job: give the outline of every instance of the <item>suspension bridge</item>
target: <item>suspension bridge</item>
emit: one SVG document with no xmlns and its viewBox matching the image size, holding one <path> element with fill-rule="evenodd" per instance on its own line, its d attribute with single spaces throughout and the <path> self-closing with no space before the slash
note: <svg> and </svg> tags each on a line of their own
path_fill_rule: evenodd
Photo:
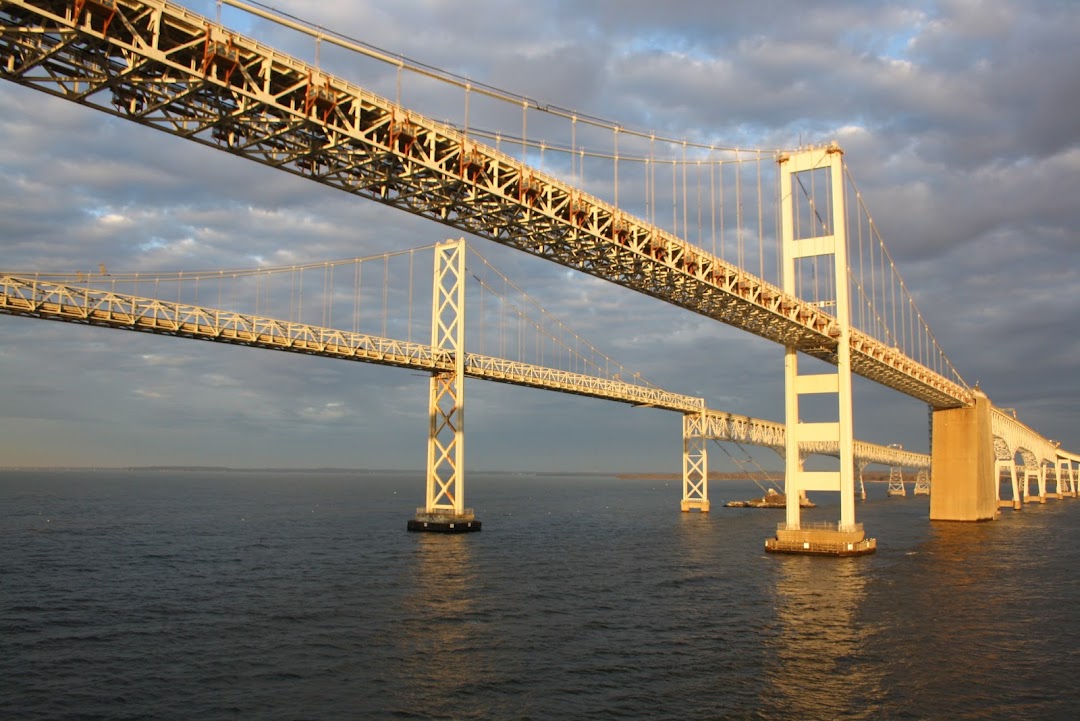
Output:
<svg viewBox="0 0 1080 721">
<path fill-rule="evenodd" d="M 785 349 L 786 421 L 768 431 L 783 439 L 788 512 L 768 550 L 840 553 L 872 552 L 875 543 L 854 520 L 854 481 L 858 457 L 851 410 L 851 376 L 859 375 L 929 404 L 933 411 L 931 519 L 984 520 L 998 513 L 1000 471 L 1012 469 L 1013 505 L 1037 482 L 1039 497 L 1076 493 L 1078 455 L 1064 451 L 962 380 L 920 314 L 835 144 L 786 150 L 748 150 L 642 132 L 524 98 L 424 66 L 254 4 L 232 0 L 224 3 L 308 37 L 317 60 L 306 63 L 172 3 L 155 0 L 0 1 L 0 74 L 8 80 L 366 198 L 597 277 L 772 341 Z M 48 285 L 13 273 L 5 283 L 6 312 L 61 318 L 95 307 L 95 324 L 149 330 L 164 315 L 161 332 L 305 352 L 359 354 L 432 372 L 432 423 L 427 504 L 418 518 L 468 520 L 455 472 L 432 480 L 432 467 L 452 465 L 453 445 L 438 440 L 439 427 L 460 430 L 461 379 L 506 359 L 471 357 L 464 350 L 457 262 L 437 254 L 431 346 L 384 346 L 384 339 L 332 336 L 333 331 L 250 316 L 228 328 L 199 315 L 210 308 L 170 306 L 159 299 L 102 297 L 76 285 Z M 723 435 L 713 427 L 725 414 L 706 410 L 704 401 L 656 392 L 684 417 L 684 508 L 707 509 L 705 440 Z M 395 100 L 331 73 L 319 60 L 324 45 L 396 72 Z M 403 78 L 414 77 L 460 93 L 460 122 L 438 122 L 418 107 L 401 103 Z M 809 490 L 840 493 L 839 522 L 823 530 L 802 525 L 798 497 Z M 805 396 L 827 397 L 834 411 L 828 422 L 804 422 L 799 411 Z M 827 449 L 841 459 L 836 471 L 805 471 L 802 460 L 810 448 Z M 585 392 L 590 381 L 575 377 L 572 392 L 637 403 L 619 395 L 645 392 L 611 384 Z M 517 366 L 502 380 L 537 385 L 554 382 L 549 374 Z M 831 373 L 799 373 L 800 357 L 824 360 Z M 515 113 L 520 113 L 520 130 L 507 130 Z M 670 225 L 659 216 L 671 207 Z M 1018 480 L 1015 457 L 1024 459 Z"/>
<path fill-rule="evenodd" d="M 704 399 L 662 390 L 608 356 L 565 326 L 475 251 L 468 266 L 464 239 L 406 252 L 391 252 L 369 257 L 280 268 L 167 273 L 0 274 L 0 313 L 399 367 L 449 377 L 459 356 L 463 359 L 463 377 L 586 396 L 684 414 L 686 440 L 701 439 L 771 448 L 782 454 L 786 447 L 784 424 L 708 408 Z M 463 501 L 463 461 L 458 450 L 463 432 L 463 389 L 456 389 L 451 407 L 432 406 L 441 420 L 428 439 L 434 448 L 428 473 L 448 497 Z M 860 471 L 870 464 L 888 465 L 894 477 L 905 467 L 923 475 L 929 468 L 929 456 L 895 447 L 856 441 L 855 462 Z M 696 454 L 685 453 L 683 507 L 708 510 L 707 460 Z M 836 443 L 803 443 L 801 456 L 840 454 Z M 430 294 L 430 326 L 417 323 L 416 298 Z M 391 283 L 412 288 L 396 310 L 387 297 Z M 481 348 L 491 345 L 500 355 L 459 351 L 466 338 Z M 348 319 L 352 331 L 329 326 L 335 317 Z M 405 329 L 406 339 L 386 337 L 392 328 Z M 429 282 L 419 277 L 432 253 Z M 431 337 L 430 345 L 413 340 L 412 335 Z M 207 298 L 230 309 L 205 306 Z"/>
</svg>

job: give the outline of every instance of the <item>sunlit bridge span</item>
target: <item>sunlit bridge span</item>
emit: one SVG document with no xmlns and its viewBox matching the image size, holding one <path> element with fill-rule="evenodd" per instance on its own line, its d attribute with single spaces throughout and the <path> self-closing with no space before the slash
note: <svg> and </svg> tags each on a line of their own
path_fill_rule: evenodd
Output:
<svg viewBox="0 0 1080 721">
<path fill-rule="evenodd" d="M 464 327 L 470 344 L 500 353 L 464 352 L 464 377 L 579 395 L 681 413 L 702 439 L 765 447 L 784 453 L 785 424 L 708 408 L 705 399 L 662 390 L 607 356 L 553 318 L 482 257 L 474 253 L 470 264 L 460 269 L 446 263 L 469 257 L 461 240 L 436 246 L 349 260 L 282 268 L 161 274 L 129 273 L 0 275 L 0 313 L 13 315 L 399 367 L 440 375 L 453 375 L 457 355 L 448 336 L 430 329 L 456 328 L 460 316 L 480 319 Z M 880 444 L 855 442 L 856 463 L 861 469 L 873 463 L 922 473 L 929 469 L 930 456 Z M 707 502 L 706 460 L 691 458 L 700 474 L 688 473 L 686 497 Z M 421 298 L 405 297 L 400 308 L 391 309 L 385 292 L 391 282 L 413 288 Z M 803 443 L 800 453 L 837 456 L 840 451 L 834 442 Z M 303 321 L 310 317 L 330 321 L 344 316 L 353 331 Z M 417 304 L 434 308 L 429 324 L 421 321 Z M 228 305 L 230 310 L 199 305 L 200 297 Z M 386 337 L 388 330 L 404 328 L 403 339 Z M 430 345 L 412 338 L 430 335 Z"/>
<path fill-rule="evenodd" d="M 152 0 L 0 1 L 0 73 L 8 80 L 367 198 L 575 269 L 773 341 L 786 349 L 784 441 L 788 514 L 769 550 L 838 553 L 872 552 L 875 546 L 854 518 L 856 449 L 851 408 L 851 376 L 860 375 L 928 404 L 933 410 L 931 518 L 980 521 L 998 514 L 1000 471 L 1013 471 L 1011 506 L 1028 497 L 1075 495 L 1078 456 L 1045 439 L 963 380 L 924 321 L 835 143 L 794 149 L 747 150 L 641 132 L 470 82 L 236 0 L 225 3 L 289 28 L 311 43 L 315 64 L 292 57 L 175 4 Z M 464 350 L 464 325 L 456 314 L 458 260 L 437 254 L 433 320 L 431 352 L 432 402 L 449 428 L 461 429 L 455 404 L 465 374 L 479 372 Z M 709 509 L 703 487 L 710 412 L 702 406 L 673 408 L 684 414 L 684 508 Z M 452 464 L 453 442 L 443 442 L 433 424 L 425 517 L 466 519 L 456 467 L 449 480 L 430 469 Z M 348 50 L 352 59 L 395 70 L 398 88 L 392 101 L 321 66 L 322 45 Z M 436 122 L 447 107 L 426 109 L 400 102 L 402 79 L 418 78 L 461 94 L 454 122 Z M 840 520 L 828 529 L 802 528 L 798 498 L 808 490 L 840 493 Z M 835 399 L 835 419 L 800 423 L 799 398 L 811 395 Z M 30 304 L 53 293 L 49 312 L 63 313 L 68 290 L 35 288 L 30 299 L 15 288 L 26 280 L 12 276 L 4 290 Z M 803 448 L 834 447 L 841 463 L 835 472 L 803 469 Z M 799 373 L 799 357 L 820 358 L 834 369 L 828 373 Z M 1014 457 L 1025 459 L 1018 479 Z"/>
</svg>

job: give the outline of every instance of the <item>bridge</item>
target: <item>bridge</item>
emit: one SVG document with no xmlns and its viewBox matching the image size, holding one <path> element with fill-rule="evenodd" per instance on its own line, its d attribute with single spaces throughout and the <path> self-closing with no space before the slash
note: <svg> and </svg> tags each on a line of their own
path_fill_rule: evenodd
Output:
<svg viewBox="0 0 1080 721">
<path fill-rule="evenodd" d="M 770 550 L 829 549 L 852 552 L 874 550 L 854 517 L 854 462 L 840 461 L 838 471 L 804 471 L 799 450 L 810 444 L 835 444 L 840 459 L 855 459 L 850 376 L 859 375 L 927 403 L 933 410 L 931 518 L 956 520 L 991 519 L 999 506 L 996 471 L 1024 458 L 1024 485 L 1035 478 L 1045 498 L 1047 473 L 1058 479 L 1058 493 L 1074 491 L 1075 456 L 1062 451 L 964 382 L 923 320 L 850 176 L 841 148 L 831 145 L 780 151 L 740 151 L 641 133 L 463 81 L 427 68 L 407 68 L 463 90 L 465 117 L 461 124 L 442 123 L 171 3 L 154 0 L 3 1 L 0 5 L 0 71 L 5 79 L 384 204 L 583 272 L 773 341 L 785 348 L 787 519 Z M 708 200 L 696 209 L 738 242 L 738 263 L 727 262 L 712 249 L 690 242 L 690 168 L 697 168 L 699 198 L 703 166 L 708 171 Z M 840 493 L 840 521 L 824 535 L 801 528 L 797 496 L 808 490 Z M 521 107 L 521 135 L 481 130 L 470 124 L 469 99 L 475 96 Z M 311 37 L 405 69 L 404 60 L 236 0 L 227 3 Z M 563 122 L 570 142 L 528 138 L 529 117 Z M 664 198 L 656 168 L 671 168 L 673 227 L 658 226 L 655 212 Z M 834 416 L 826 422 L 801 421 L 802 396 L 828 396 Z M 582 179 L 599 161 L 609 173 L 612 202 L 584 190 Z M 766 237 L 775 242 L 778 283 L 765 280 Z M 817 358 L 835 368 L 831 373 L 799 373 L 799 358 Z M 620 188 L 642 184 L 645 205 L 620 201 Z M 713 179 L 734 188 L 736 203 L 717 202 Z M 566 180 L 544 166 L 553 154 L 570 165 Z M 454 376 L 464 377 L 464 356 L 456 352 Z M 695 448 L 703 422 L 685 432 Z M 758 273 L 749 271 L 756 250 Z M 757 249 L 746 241 L 757 231 Z"/>
<path fill-rule="evenodd" d="M 222 284 L 253 287 L 264 305 L 271 303 L 259 287 L 302 288 L 304 270 L 322 271 L 330 264 L 240 271 L 162 274 L 48 275 L 0 275 L 0 314 L 71 323 L 405 368 L 451 378 L 464 340 L 446 329 L 464 330 L 459 318 L 464 315 L 466 266 L 464 240 L 436 245 L 432 287 L 437 290 L 431 304 L 439 313 L 431 318 L 432 344 L 428 344 L 278 318 L 132 294 L 121 289 L 152 287 L 158 295 L 175 297 L 209 292 L 243 306 L 244 290 L 222 289 Z M 647 383 L 621 380 L 641 377 L 618 364 L 606 373 L 602 365 L 576 352 L 564 364 L 592 369 L 586 373 L 468 351 L 463 353 L 462 377 L 579 395 L 681 413 L 684 420 L 683 507 L 709 510 L 707 449 L 701 444 L 708 440 L 766 447 L 783 454 L 786 449 L 785 424 L 708 408 L 704 399 L 666 391 Z M 448 424 L 432 430 L 428 443 L 439 452 L 429 457 L 428 475 L 448 498 L 431 501 L 436 508 L 454 499 L 444 510 L 464 513 L 464 464 L 459 451 L 464 422 L 450 422 L 453 413 L 463 415 L 464 389 L 454 389 L 452 409 L 432 405 L 431 411 L 446 417 Z M 929 469 L 930 457 L 894 446 L 855 441 L 855 463 L 860 472 L 871 464 L 888 465 L 895 475 L 905 468 L 924 474 Z M 333 264 L 341 276 L 361 278 L 364 264 L 382 266 L 393 253 Z M 836 443 L 818 442 L 800 445 L 801 458 L 818 455 L 839 457 Z M 325 308 L 335 294 L 323 288 L 313 309 L 309 282 L 308 314 L 333 318 L 333 308 Z M 453 453 L 444 466 L 434 460 L 441 452 Z M 553 345 L 568 347 L 567 342 L 555 338 Z M 350 302 L 361 303 L 359 288 Z M 542 334 L 552 335 L 529 319 Z"/>
</svg>

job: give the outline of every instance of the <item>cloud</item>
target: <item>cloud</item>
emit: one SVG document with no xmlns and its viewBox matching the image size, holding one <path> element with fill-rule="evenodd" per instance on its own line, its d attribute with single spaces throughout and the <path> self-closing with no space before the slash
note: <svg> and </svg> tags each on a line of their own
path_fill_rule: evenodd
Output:
<svg viewBox="0 0 1080 721">
<path fill-rule="evenodd" d="M 299 414 L 303 420 L 318 423 L 326 423 L 339 421 L 350 415 L 349 410 L 341 402 L 328 402 L 319 407 L 310 406 L 300 409 Z"/>
</svg>

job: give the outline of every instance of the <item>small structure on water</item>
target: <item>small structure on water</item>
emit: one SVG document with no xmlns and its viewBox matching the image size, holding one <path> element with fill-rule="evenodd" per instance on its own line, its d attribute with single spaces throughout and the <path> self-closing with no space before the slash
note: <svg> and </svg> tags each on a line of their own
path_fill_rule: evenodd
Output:
<svg viewBox="0 0 1080 721">
<path fill-rule="evenodd" d="M 740 508 L 769 508 L 782 509 L 786 508 L 786 494 L 777 492 L 776 490 L 769 488 L 763 497 L 744 501 L 730 501 L 725 503 L 725 507 Z M 800 507 L 805 508 L 812 508 L 817 506 L 803 495 L 800 501 Z"/>
</svg>

